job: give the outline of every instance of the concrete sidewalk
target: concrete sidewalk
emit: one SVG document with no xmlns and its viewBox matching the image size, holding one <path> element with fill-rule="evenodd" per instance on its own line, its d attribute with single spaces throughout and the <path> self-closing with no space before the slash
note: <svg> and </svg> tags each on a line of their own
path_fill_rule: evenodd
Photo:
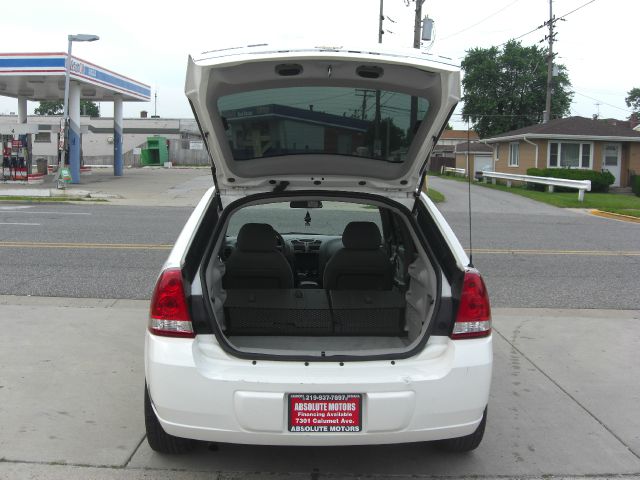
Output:
<svg viewBox="0 0 640 480">
<path fill-rule="evenodd" d="M 123 177 L 115 177 L 111 169 L 94 168 L 90 175 L 82 175 L 80 184 L 68 184 L 65 190 L 56 190 L 53 173 L 47 176 L 44 184 L 34 185 L 10 183 L 0 183 L 0 196 L 17 197 L 31 196 L 36 197 L 60 197 L 102 200 L 115 205 L 164 206 L 194 206 L 209 187 L 213 186 L 210 168 L 176 168 L 146 167 L 125 169 Z"/>
<path fill-rule="evenodd" d="M 148 309 L 147 301 L 0 296 L 0 321 L 4 330 L 0 340 L 0 479 L 33 478 L 37 479 L 258 478 L 392 478 L 474 477 L 486 478 L 559 476 L 640 478 L 640 373 L 640 311 L 497 309 L 494 313 L 495 370 L 486 436 L 479 449 L 468 455 L 445 454 L 426 444 L 336 448 L 261 447 L 221 445 L 215 450 L 202 443 L 195 452 L 182 456 L 162 456 L 151 451 L 143 434 L 143 339 Z"/>
</svg>

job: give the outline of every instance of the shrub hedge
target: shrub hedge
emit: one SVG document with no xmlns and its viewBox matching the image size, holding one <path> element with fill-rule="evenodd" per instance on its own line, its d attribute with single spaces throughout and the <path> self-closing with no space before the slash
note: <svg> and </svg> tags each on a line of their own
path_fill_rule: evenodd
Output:
<svg viewBox="0 0 640 480">
<path fill-rule="evenodd" d="M 527 175 L 545 177 L 558 178 L 576 180 L 591 180 L 591 192 L 597 192 L 604 193 L 608 192 L 610 186 L 615 181 L 615 177 L 608 171 L 601 172 L 592 170 L 560 168 L 531 168 L 527 170 Z M 546 189 L 546 185 L 535 184 L 529 184 L 529 188 L 536 190 L 543 191 Z M 556 187 L 554 191 L 575 191 L 575 189 Z"/>
<path fill-rule="evenodd" d="M 636 174 L 631 176 L 631 185 L 633 193 L 640 197 L 640 175 Z"/>
</svg>

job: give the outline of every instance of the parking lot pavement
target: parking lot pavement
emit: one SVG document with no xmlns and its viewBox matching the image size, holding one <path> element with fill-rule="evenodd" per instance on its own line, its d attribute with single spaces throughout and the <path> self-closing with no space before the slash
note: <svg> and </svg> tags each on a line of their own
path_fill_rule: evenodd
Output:
<svg viewBox="0 0 640 480">
<path fill-rule="evenodd" d="M 105 204 L 147 206 L 195 206 L 207 189 L 214 185 L 209 168 L 176 168 L 166 169 L 158 167 L 126 168 L 122 177 L 115 177 L 111 169 L 96 168 L 88 175 L 82 175 L 80 184 L 68 184 L 65 190 L 57 190 L 53 182 L 54 176 L 49 174 L 44 184 L 32 185 L 0 183 L 0 196 L 48 196 L 65 194 L 72 197 L 77 196 L 104 200 Z"/>
<path fill-rule="evenodd" d="M 640 359 L 640 311 L 586 311 L 527 309 L 495 309 L 495 369 L 486 435 L 479 449 L 468 455 L 444 454 L 430 445 L 418 444 L 339 448 L 261 447 L 222 444 L 216 449 L 203 443 L 190 455 L 164 457 L 151 451 L 144 437 L 142 413 L 143 363 L 143 338 L 148 306 L 147 301 L 132 301 L 0 296 L 0 320 L 3 328 L 0 351 L 0 478 L 84 479 L 247 478 L 295 479 L 300 478 L 402 478 L 471 476 L 485 478 L 503 477 L 581 476 L 640 478 L 640 379 L 636 367 Z"/>
</svg>

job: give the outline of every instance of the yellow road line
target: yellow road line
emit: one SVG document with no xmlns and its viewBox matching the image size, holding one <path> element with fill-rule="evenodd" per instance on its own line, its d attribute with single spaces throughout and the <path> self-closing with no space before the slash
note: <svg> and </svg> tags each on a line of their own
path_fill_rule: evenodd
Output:
<svg viewBox="0 0 640 480">
<path fill-rule="evenodd" d="M 168 250 L 173 247 L 169 244 L 133 244 L 85 243 L 76 243 L 66 242 L 62 243 L 42 242 L 28 242 L 0 241 L 0 248 L 35 248 L 68 249 L 103 249 L 126 250 Z M 640 251 L 616 251 L 594 250 L 568 250 L 546 249 L 498 249 L 474 248 L 474 253 L 481 254 L 520 255 L 571 255 L 594 256 L 640 256 Z"/>
<path fill-rule="evenodd" d="M 74 243 L 28 242 L 0 242 L 0 248 L 50 248 L 73 249 L 114 249 L 137 250 L 168 250 L 172 248 L 172 245 L 164 244 L 118 244 L 96 243 Z"/>
<path fill-rule="evenodd" d="M 624 221 L 634 223 L 640 223 L 640 218 L 627 215 L 609 212 L 608 212 L 595 209 L 590 211 L 591 214 L 596 216 Z"/>
</svg>

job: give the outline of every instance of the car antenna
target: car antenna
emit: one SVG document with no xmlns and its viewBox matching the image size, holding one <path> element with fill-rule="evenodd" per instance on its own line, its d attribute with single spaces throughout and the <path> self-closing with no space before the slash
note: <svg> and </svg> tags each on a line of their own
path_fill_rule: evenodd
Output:
<svg viewBox="0 0 640 480">
<path fill-rule="evenodd" d="M 469 263 L 467 267 L 474 268 L 473 261 L 472 227 L 471 192 L 471 172 L 469 159 L 470 143 L 470 128 L 469 119 L 467 119 L 467 135 L 466 162 L 467 166 L 468 186 L 468 206 L 469 228 Z"/>
</svg>

